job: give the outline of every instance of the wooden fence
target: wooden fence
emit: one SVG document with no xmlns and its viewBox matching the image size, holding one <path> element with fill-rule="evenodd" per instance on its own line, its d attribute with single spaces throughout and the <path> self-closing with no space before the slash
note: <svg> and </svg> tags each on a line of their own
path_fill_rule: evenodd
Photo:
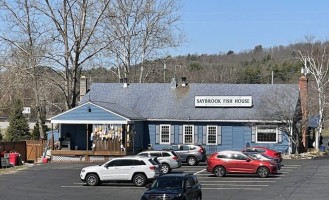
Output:
<svg viewBox="0 0 329 200">
<path fill-rule="evenodd" d="M 43 152 L 47 144 L 47 141 L 45 140 L 27 140 L 26 142 L 27 160 L 28 161 L 32 161 L 37 162 L 38 158 L 42 158 L 41 157 L 43 154 Z"/>
<path fill-rule="evenodd" d="M 0 142 L 0 152 L 6 151 L 7 153 L 14 152 L 21 154 L 21 157 L 22 161 L 27 162 L 37 162 L 39 157 L 40 159 L 42 155 L 45 147 L 46 147 L 48 141 L 44 140 L 26 140 L 28 141 L 10 142 Z"/>
</svg>

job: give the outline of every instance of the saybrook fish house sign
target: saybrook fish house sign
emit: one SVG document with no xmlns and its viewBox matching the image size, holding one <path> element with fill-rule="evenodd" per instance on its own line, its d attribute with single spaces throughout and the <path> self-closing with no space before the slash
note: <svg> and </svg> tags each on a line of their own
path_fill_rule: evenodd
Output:
<svg viewBox="0 0 329 200">
<path fill-rule="evenodd" d="M 196 96 L 195 99 L 195 107 L 251 107 L 252 105 L 252 96 Z"/>
<path fill-rule="evenodd" d="M 51 118 L 50 122 L 59 124 L 59 138 L 70 146 L 70 150 L 76 150 L 80 155 L 89 154 L 89 159 L 101 159 L 96 156 L 124 155 L 135 154 L 151 146 L 155 149 L 162 149 L 171 144 L 188 143 L 195 143 L 203 145 L 206 149 L 208 154 L 222 150 L 240 150 L 247 145 L 254 146 L 265 146 L 283 152 L 292 151 L 291 142 L 288 136 L 292 133 L 292 128 L 283 128 L 289 125 L 281 118 L 279 109 L 283 109 L 287 103 L 286 112 L 292 114 L 299 113 L 296 109 L 299 101 L 299 89 L 298 84 L 227 84 L 178 82 L 174 78 L 171 83 L 91 83 L 89 90 L 83 88 L 79 90 L 88 92 L 81 94 L 79 106 Z M 65 154 L 58 151 L 54 153 L 62 155 Z M 81 86 L 86 87 L 84 82 Z"/>
</svg>

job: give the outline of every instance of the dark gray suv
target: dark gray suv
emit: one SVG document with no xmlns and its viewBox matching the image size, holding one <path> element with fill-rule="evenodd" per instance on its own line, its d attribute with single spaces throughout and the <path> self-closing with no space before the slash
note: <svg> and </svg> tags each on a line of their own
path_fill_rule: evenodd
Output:
<svg viewBox="0 0 329 200">
<path fill-rule="evenodd" d="M 202 145 L 192 144 L 179 144 L 175 145 L 171 145 L 166 148 L 168 150 L 172 150 L 181 158 L 183 163 L 187 163 L 192 166 L 195 165 L 196 165 L 200 162 L 203 162 L 207 160 L 206 149 L 201 146 Z"/>
</svg>

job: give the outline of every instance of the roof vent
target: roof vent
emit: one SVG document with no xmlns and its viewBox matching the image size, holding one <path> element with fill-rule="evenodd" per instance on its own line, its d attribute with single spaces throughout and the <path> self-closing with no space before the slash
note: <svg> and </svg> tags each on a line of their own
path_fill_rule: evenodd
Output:
<svg viewBox="0 0 329 200">
<path fill-rule="evenodd" d="M 171 83 L 171 88 L 173 88 L 173 89 L 177 87 L 177 79 L 176 78 L 172 78 Z"/>
<path fill-rule="evenodd" d="M 187 86 L 186 77 L 182 77 L 182 87 L 186 87 Z"/>
</svg>

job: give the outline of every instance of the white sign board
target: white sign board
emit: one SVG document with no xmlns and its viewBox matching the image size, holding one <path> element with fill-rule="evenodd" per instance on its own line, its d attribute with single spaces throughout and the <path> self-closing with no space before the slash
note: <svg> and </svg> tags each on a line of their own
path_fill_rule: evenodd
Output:
<svg viewBox="0 0 329 200">
<path fill-rule="evenodd" d="M 252 107 L 252 96 L 195 96 L 195 107 Z"/>
<path fill-rule="evenodd" d="M 29 107 L 23 107 L 23 109 L 22 113 L 25 114 L 30 114 L 31 112 L 31 108 Z"/>
</svg>

